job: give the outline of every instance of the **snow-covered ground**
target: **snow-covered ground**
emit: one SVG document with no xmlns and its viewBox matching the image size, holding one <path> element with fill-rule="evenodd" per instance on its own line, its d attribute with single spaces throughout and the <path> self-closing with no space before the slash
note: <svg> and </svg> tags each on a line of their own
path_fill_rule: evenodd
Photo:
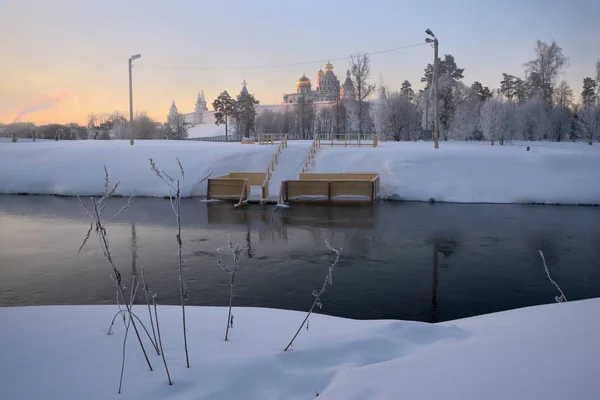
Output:
<svg viewBox="0 0 600 400">
<path fill-rule="evenodd" d="M 205 112 L 203 117 L 205 123 L 197 125 L 193 127 L 188 129 L 188 138 L 202 138 L 220 136 L 225 136 L 225 125 L 215 125 L 214 111 L 208 111 L 210 112 Z M 231 134 L 233 131 L 232 126 L 228 126 L 228 134 Z"/>
<path fill-rule="evenodd" d="M 410 143 L 383 142 L 376 148 L 320 147 L 309 172 L 374 172 L 380 174 L 381 195 L 388 198 L 423 201 L 430 200 L 469 203 L 525 203 L 600 204 L 600 187 L 597 183 L 600 166 L 600 145 L 589 146 L 582 143 L 518 142 L 503 146 L 491 146 L 486 142 L 440 142 L 440 149 L 434 150 L 431 142 Z M 103 178 L 103 165 L 107 165 L 112 181 L 121 180 L 119 194 L 128 195 L 135 185 L 140 196 L 163 196 L 167 194 L 165 185 L 152 175 L 148 167 L 148 158 L 153 157 L 161 167 L 172 173 L 177 171 L 175 157 L 179 157 L 185 168 L 188 183 L 194 182 L 213 169 L 217 175 L 235 171 L 264 172 L 275 152 L 276 146 L 243 145 L 236 143 L 212 143 L 189 141 L 137 141 L 132 148 L 127 141 L 50 141 L 35 143 L 0 143 L 0 193 L 21 193 L 73 195 L 78 191 L 87 194 L 96 194 L 101 190 Z M 304 157 L 301 148 L 309 145 L 309 141 L 290 141 L 290 147 L 284 150 L 270 186 L 271 195 L 279 192 L 277 181 L 298 176 Z M 206 191 L 205 183 L 183 193 L 186 195 L 204 196 Z M 526 151 L 526 146 L 531 146 L 531 151 Z"/>
<path fill-rule="evenodd" d="M 385 320 L 359 321 L 313 314 L 308 330 L 300 333 L 291 351 L 282 351 L 305 316 L 301 312 L 251 308 L 234 308 L 235 323 L 228 342 L 223 341 L 227 308 L 187 307 L 187 317 L 191 369 L 186 368 L 182 341 L 180 307 L 159 306 L 161 330 L 167 359 L 174 385 L 168 386 L 161 358 L 150 352 L 154 371 L 150 373 L 132 332 L 128 340 L 123 393 L 117 394 L 124 327 L 118 320 L 115 335 L 105 334 L 117 306 L 60 306 L 0 308 L 0 398 L 14 400 L 47 399 L 173 399 L 268 399 L 303 400 L 316 398 L 330 400 L 454 399 L 458 400 L 555 399 L 596 400 L 600 391 L 600 346 L 598 340 L 600 299 L 533 307 L 436 324 Z M 138 315 L 146 321 L 147 313 L 143 306 L 136 306 Z"/>
</svg>

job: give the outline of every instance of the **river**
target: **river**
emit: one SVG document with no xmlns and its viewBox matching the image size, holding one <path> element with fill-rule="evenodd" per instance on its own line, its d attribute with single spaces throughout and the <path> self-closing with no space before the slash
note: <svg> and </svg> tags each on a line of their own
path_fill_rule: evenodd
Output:
<svg viewBox="0 0 600 400">
<path fill-rule="evenodd" d="M 217 248 L 226 244 L 228 235 L 243 247 L 237 279 L 234 305 L 306 310 L 313 301 L 312 291 L 321 286 L 333 257 L 324 244 L 325 239 L 344 250 L 333 276 L 333 284 L 324 295 L 322 313 L 358 319 L 401 319 L 436 322 L 527 306 L 553 302 L 558 292 L 546 276 L 538 249 L 544 252 L 550 272 L 569 300 L 600 297 L 600 207 L 383 202 L 370 206 L 293 206 L 287 209 L 277 209 L 271 205 L 249 205 L 235 210 L 230 204 L 209 204 L 197 199 L 187 199 L 182 202 L 183 250 L 189 305 L 227 305 L 230 276 L 218 267 L 217 261 L 229 262 L 228 255 L 216 252 Z M 109 304 L 115 302 L 115 289 L 96 237 L 92 237 L 81 252 L 77 251 L 89 227 L 89 221 L 77 199 L 47 196 L 14 196 L 0 195 L 0 306 L 72 304 Z M 143 265 L 149 285 L 161 304 L 177 304 L 179 300 L 177 264 L 176 222 L 168 200 L 137 198 L 130 209 L 113 220 L 108 227 L 108 235 L 115 262 L 126 279 L 139 274 Z M 105 215 L 120 209 L 125 199 L 110 199 Z"/>
</svg>

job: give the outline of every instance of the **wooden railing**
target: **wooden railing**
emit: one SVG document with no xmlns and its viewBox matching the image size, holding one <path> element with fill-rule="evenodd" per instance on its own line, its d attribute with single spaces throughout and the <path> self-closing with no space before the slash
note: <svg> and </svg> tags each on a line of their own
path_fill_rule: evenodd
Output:
<svg viewBox="0 0 600 400">
<path fill-rule="evenodd" d="M 347 147 L 351 146 L 366 147 L 378 147 L 378 139 L 377 135 L 365 134 L 318 134 L 321 145 L 326 146 L 342 146 Z"/>
<path fill-rule="evenodd" d="M 306 172 L 310 166 L 310 164 L 315 156 L 317 151 L 320 146 L 320 137 L 319 135 L 315 135 L 307 156 L 303 165 L 303 167 L 300 173 L 302 174 Z"/>
<path fill-rule="evenodd" d="M 279 155 L 281 154 L 282 150 L 288 146 L 287 141 L 287 134 L 284 134 L 277 148 L 268 166 L 262 186 L 263 188 L 263 200 L 266 200 L 269 194 L 269 182 L 271 178 L 274 171 L 275 166 L 278 162 Z M 266 187 L 266 195 L 265 193 L 265 189 Z"/>
<path fill-rule="evenodd" d="M 283 142 L 285 143 L 284 147 L 287 147 L 287 134 L 258 134 L 258 141 L 259 145 L 266 145 L 268 144 L 273 145 L 279 142 Z"/>
</svg>

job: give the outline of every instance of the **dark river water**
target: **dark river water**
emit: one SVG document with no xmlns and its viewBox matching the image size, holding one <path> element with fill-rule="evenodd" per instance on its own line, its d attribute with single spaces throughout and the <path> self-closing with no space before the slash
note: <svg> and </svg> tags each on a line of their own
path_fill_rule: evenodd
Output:
<svg viewBox="0 0 600 400">
<path fill-rule="evenodd" d="M 243 246 L 234 305 L 306 310 L 312 302 L 312 291 L 321 286 L 332 258 L 324 244 L 325 238 L 335 247 L 344 247 L 331 287 L 324 295 L 322 313 L 360 319 L 403 319 L 433 322 L 552 302 L 557 292 L 546 277 L 538 249 L 544 250 L 550 272 L 569 300 L 600 297 L 600 208 L 584 207 L 515 205 L 472 205 L 384 202 L 368 207 L 293 206 L 288 209 L 277 209 L 273 206 L 252 205 L 237 209 L 228 204 L 208 204 L 196 199 L 182 202 L 185 270 L 189 305 L 227 305 L 230 277 L 217 266 L 217 261 L 229 261 L 228 256 L 217 252 L 217 248 L 227 243 L 228 232 L 234 242 Z M 0 196 L 0 306 L 72 304 L 109 304 L 115 302 L 115 289 L 96 237 L 92 237 L 80 254 L 76 253 L 89 226 L 87 217 L 76 199 L 45 196 Z M 115 263 L 127 279 L 145 267 L 148 282 L 161 304 L 177 304 L 179 300 L 175 232 L 176 222 L 167 199 L 134 199 L 132 208 L 112 221 L 107 228 Z M 124 199 L 112 199 L 108 204 L 107 215 L 121 207 Z"/>
</svg>

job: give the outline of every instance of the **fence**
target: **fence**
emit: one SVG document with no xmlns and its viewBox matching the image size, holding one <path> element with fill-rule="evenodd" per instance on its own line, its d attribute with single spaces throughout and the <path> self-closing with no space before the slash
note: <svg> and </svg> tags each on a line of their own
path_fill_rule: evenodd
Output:
<svg viewBox="0 0 600 400">
<path fill-rule="evenodd" d="M 347 147 L 351 146 L 366 147 L 377 147 L 378 143 L 378 139 L 377 135 L 369 134 L 320 134 L 315 136 L 319 138 L 320 146 L 342 146 Z"/>
<path fill-rule="evenodd" d="M 268 144 L 273 145 L 277 143 L 284 142 L 285 142 L 285 147 L 287 147 L 287 141 L 288 135 L 286 134 L 258 134 L 258 141 L 259 145 L 264 145 Z"/>
<path fill-rule="evenodd" d="M 236 135 L 222 135 L 218 136 L 206 137 L 191 138 L 185 139 L 188 140 L 196 141 L 217 142 L 238 142 L 242 139 Z"/>
</svg>

